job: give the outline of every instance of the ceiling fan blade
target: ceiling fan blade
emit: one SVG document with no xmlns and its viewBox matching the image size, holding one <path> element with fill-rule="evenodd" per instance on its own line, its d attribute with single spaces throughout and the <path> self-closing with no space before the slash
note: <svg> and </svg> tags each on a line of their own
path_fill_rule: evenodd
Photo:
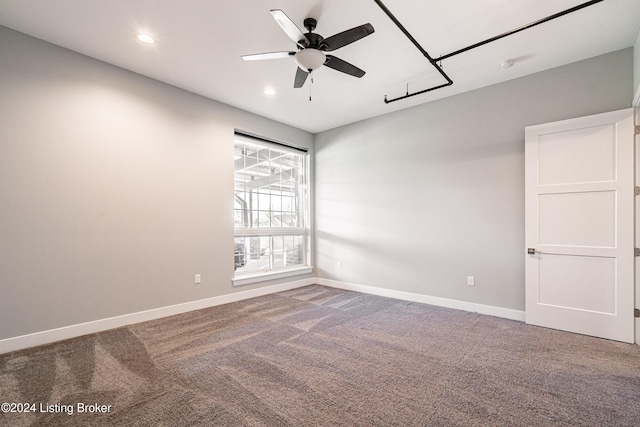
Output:
<svg viewBox="0 0 640 427">
<path fill-rule="evenodd" d="M 323 64 L 326 66 L 333 69 L 359 78 L 363 76 L 365 72 L 357 67 L 341 59 L 331 55 L 326 55 L 327 61 Z"/>
<path fill-rule="evenodd" d="M 375 31 L 373 27 L 370 23 L 367 23 L 345 31 L 324 39 L 323 44 L 323 48 L 320 50 L 327 51 L 333 51 L 356 41 L 371 34 Z"/>
<path fill-rule="evenodd" d="M 301 88 L 304 84 L 306 80 L 309 73 L 305 71 L 298 67 L 297 68 L 297 69 L 294 82 L 294 88 Z"/>
<path fill-rule="evenodd" d="M 307 40 L 306 36 L 302 32 L 295 24 L 282 10 L 275 9 L 270 11 L 272 15 L 276 21 L 291 40 L 299 46 L 305 48 L 306 46 L 299 41 L 303 40 Z"/>
<path fill-rule="evenodd" d="M 246 61 L 251 60 L 257 60 L 276 59 L 287 58 L 295 55 L 296 52 L 286 52 L 275 52 L 265 53 L 246 55 L 242 56 L 241 58 Z"/>
</svg>

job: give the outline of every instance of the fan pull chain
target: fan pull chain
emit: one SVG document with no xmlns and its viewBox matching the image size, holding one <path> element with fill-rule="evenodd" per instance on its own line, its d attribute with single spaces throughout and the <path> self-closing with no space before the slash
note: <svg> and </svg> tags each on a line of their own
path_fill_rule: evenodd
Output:
<svg viewBox="0 0 640 427">
<path fill-rule="evenodd" d="M 312 100 L 312 96 L 311 91 L 312 85 L 314 81 L 313 76 L 313 71 L 311 70 L 309 70 L 310 77 L 309 92 L 309 102 L 313 101 Z"/>
</svg>

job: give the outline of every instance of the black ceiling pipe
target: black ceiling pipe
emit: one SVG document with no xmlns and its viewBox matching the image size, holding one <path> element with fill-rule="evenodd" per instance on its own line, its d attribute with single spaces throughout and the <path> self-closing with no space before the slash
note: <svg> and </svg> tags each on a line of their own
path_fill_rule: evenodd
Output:
<svg viewBox="0 0 640 427">
<path fill-rule="evenodd" d="M 449 77 L 436 62 L 405 28 L 383 3 L 379 0 L 374 0 L 375 2 L 404 34 L 416 47 L 445 79 L 447 83 L 424 90 L 410 94 L 408 93 L 404 96 L 389 100 L 385 94 L 384 103 L 390 103 L 398 100 L 417 95 L 430 91 L 452 85 L 453 81 Z"/>
<path fill-rule="evenodd" d="M 591 0 L 591 1 L 584 3 L 563 11 L 515 29 L 490 38 L 458 50 L 435 59 L 436 62 L 443 60 L 467 51 L 476 48 L 505 37 L 530 28 L 576 11 L 600 2 L 605 0 Z"/>
<path fill-rule="evenodd" d="M 392 21 L 418 49 L 447 81 L 446 83 L 413 93 L 407 93 L 406 95 L 395 98 L 389 100 L 385 94 L 384 102 L 389 103 L 449 86 L 453 85 L 453 82 L 437 63 L 443 60 L 489 43 L 549 21 L 598 3 L 605 0 L 592 0 L 523 26 L 482 41 L 434 59 L 426 51 L 415 39 L 389 10 L 380 0 L 373 0 Z"/>
</svg>

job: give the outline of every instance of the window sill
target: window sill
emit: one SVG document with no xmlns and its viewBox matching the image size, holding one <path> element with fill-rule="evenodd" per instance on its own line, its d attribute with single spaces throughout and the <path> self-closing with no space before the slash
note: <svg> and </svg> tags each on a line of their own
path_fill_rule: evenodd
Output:
<svg viewBox="0 0 640 427">
<path fill-rule="evenodd" d="M 240 275 L 232 279 L 233 286 L 240 286 L 271 280 L 298 275 L 307 274 L 312 272 L 314 268 L 307 266 L 303 267 L 298 267 L 290 269 L 274 271 L 266 273 L 252 274 Z"/>
</svg>

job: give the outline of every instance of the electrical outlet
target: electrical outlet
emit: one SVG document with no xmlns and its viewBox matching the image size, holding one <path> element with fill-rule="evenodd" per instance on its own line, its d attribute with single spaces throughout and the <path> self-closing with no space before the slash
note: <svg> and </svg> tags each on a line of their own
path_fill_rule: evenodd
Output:
<svg viewBox="0 0 640 427">
<path fill-rule="evenodd" d="M 475 280 L 474 276 L 468 276 L 467 279 L 467 285 L 470 286 L 474 286 L 475 284 Z"/>
<path fill-rule="evenodd" d="M 201 274 L 195 274 L 195 284 L 201 284 Z"/>
</svg>

